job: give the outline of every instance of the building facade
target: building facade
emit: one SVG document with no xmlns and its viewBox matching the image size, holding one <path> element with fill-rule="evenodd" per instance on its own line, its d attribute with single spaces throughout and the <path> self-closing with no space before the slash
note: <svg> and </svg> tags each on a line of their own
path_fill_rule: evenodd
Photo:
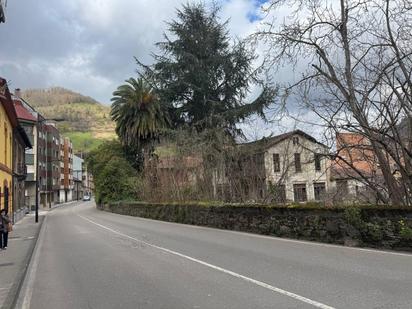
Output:
<svg viewBox="0 0 412 309">
<path fill-rule="evenodd" d="M 19 122 L 24 129 L 33 147 L 25 150 L 25 162 L 27 171 L 27 175 L 25 181 L 25 205 L 30 210 L 34 210 L 36 202 L 37 181 L 37 175 L 38 171 L 36 167 L 39 163 L 39 169 L 43 168 L 44 162 L 39 160 L 38 151 L 38 138 L 45 132 L 38 132 L 40 128 L 38 119 L 43 119 L 41 115 L 31 106 L 26 101 L 21 98 L 20 89 L 16 89 L 14 95 L 14 104 Z"/>
<path fill-rule="evenodd" d="M 44 208 L 50 208 L 59 202 L 60 184 L 60 134 L 54 122 L 41 120 L 39 122 L 38 156 L 39 158 L 39 165 L 38 169 L 39 173 L 39 184 L 40 204 Z"/>
<path fill-rule="evenodd" d="M 374 204 L 380 202 L 379 197 L 371 187 L 371 185 L 378 187 L 384 187 L 384 181 L 382 171 L 378 160 L 372 148 L 370 141 L 364 136 L 358 133 L 340 132 L 336 134 L 336 158 L 332 161 L 331 168 L 331 193 L 336 202 L 344 202 L 348 203 L 355 202 L 370 203 Z M 396 164 L 387 153 L 384 152 L 390 164 L 391 172 L 396 176 Z M 381 194 L 385 195 L 385 191 L 381 189 Z"/>
<path fill-rule="evenodd" d="M 32 147 L 25 149 L 25 156 L 26 174 L 24 186 L 24 206 L 29 210 L 33 210 L 35 207 L 36 185 L 36 168 L 35 168 L 37 160 L 37 119 L 38 115 L 36 111 L 26 102 L 20 98 L 20 90 L 16 89 L 13 97 L 14 105 L 18 119 L 28 138 Z"/>
<path fill-rule="evenodd" d="M 287 133 L 253 142 L 238 145 L 239 153 L 236 158 L 229 160 L 221 170 L 225 173 L 218 172 L 216 178 L 216 192 L 219 197 L 228 200 L 282 203 L 316 201 L 324 201 L 329 188 L 330 166 L 330 161 L 328 153 L 328 148 L 309 135 L 299 130 Z"/>
<path fill-rule="evenodd" d="M 330 164 L 328 152 L 328 148 L 315 140 L 313 137 L 301 131 L 296 130 L 278 138 L 265 150 L 265 158 L 266 184 L 268 189 L 273 191 L 275 201 L 297 202 L 318 201 L 325 201 L 327 190 L 329 190 Z"/>
<path fill-rule="evenodd" d="M 61 137 L 60 140 L 60 188 L 59 199 L 60 203 L 68 202 L 73 200 L 73 192 L 74 188 L 73 177 L 73 150 L 72 143 L 69 138 L 65 137 Z"/>
<path fill-rule="evenodd" d="M 74 185 L 73 196 L 73 200 L 80 200 L 82 199 L 84 194 L 83 187 L 83 182 L 82 180 L 83 178 L 84 160 L 80 157 L 74 154 L 73 159 L 73 172 L 72 176 Z"/>
<path fill-rule="evenodd" d="M 27 174 L 27 168 L 25 162 L 25 149 L 32 149 L 31 143 L 26 132 L 23 128 L 20 124 L 14 129 L 13 136 L 13 203 L 13 211 L 11 215 L 13 222 L 19 221 L 29 210 L 25 203 L 25 181 Z"/>
<path fill-rule="evenodd" d="M 92 196 L 94 191 L 94 181 L 93 176 L 88 169 L 86 164 L 83 164 L 82 174 L 83 192 L 84 195 Z"/>
<path fill-rule="evenodd" d="M 0 209 L 6 209 L 9 213 L 13 212 L 12 190 L 13 172 L 12 151 L 13 143 L 13 138 L 12 136 L 14 128 L 18 126 L 17 118 L 10 93 L 5 79 L 0 78 Z"/>
<path fill-rule="evenodd" d="M 93 175 L 88 171 L 87 167 L 84 168 L 83 177 L 83 187 L 84 195 L 87 195 L 92 196 L 94 191 L 94 182 Z"/>
</svg>

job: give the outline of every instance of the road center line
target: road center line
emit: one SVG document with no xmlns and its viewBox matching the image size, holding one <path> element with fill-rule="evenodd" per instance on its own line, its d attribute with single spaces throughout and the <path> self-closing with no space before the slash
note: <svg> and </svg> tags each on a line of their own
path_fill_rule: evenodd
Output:
<svg viewBox="0 0 412 309">
<path fill-rule="evenodd" d="M 135 241 L 146 245 L 151 247 L 188 260 L 205 266 L 232 276 L 254 284 L 272 291 L 292 298 L 297 300 L 311 305 L 318 308 L 327 309 L 334 309 L 336 308 L 327 305 L 305 297 L 299 295 L 268 284 L 245 276 L 229 270 L 220 267 L 203 261 L 183 254 L 163 247 L 157 246 L 152 244 L 128 235 L 120 232 L 108 227 L 98 223 L 88 218 L 81 215 L 76 215 L 81 218 L 93 224 L 109 231 L 116 234 Z"/>
</svg>

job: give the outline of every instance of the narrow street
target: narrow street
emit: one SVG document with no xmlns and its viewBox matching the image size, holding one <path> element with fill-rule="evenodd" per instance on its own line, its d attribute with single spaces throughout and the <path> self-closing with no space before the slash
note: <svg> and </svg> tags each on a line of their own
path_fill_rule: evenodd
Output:
<svg viewBox="0 0 412 309">
<path fill-rule="evenodd" d="M 207 228 L 176 224 L 117 215 L 96 210 L 92 201 L 75 205 L 69 205 L 52 211 L 46 218 L 19 300 L 23 308 L 41 309 L 56 308 L 62 309 L 83 308 L 163 308 L 167 309 L 202 308 L 410 308 L 412 287 L 412 255 L 393 252 L 383 252 L 288 240 Z"/>
</svg>

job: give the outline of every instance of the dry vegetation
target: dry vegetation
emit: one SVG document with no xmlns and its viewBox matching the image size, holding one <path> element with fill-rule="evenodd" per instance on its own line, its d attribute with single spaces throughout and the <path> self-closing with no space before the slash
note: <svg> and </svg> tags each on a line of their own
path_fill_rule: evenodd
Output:
<svg viewBox="0 0 412 309">
<path fill-rule="evenodd" d="M 51 119 L 65 119 L 57 123 L 62 134 L 69 137 L 73 140 L 75 151 L 80 151 L 87 152 L 99 145 L 103 140 L 115 138 L 114 124 L 110 118 L 110 107 L 101 104 L 90 97 L 59 87 L 47 89 L 30 89 L 23 92 L 22 96 L 46 118 Z"/>
</svg>

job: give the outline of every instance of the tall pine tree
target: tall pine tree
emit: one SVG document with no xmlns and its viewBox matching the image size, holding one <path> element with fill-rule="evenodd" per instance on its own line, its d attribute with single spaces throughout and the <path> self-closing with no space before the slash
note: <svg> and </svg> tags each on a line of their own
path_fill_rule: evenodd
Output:
<svg viewBox="0 0 412 309">
<path fill-rule="evenodd" d="M 149 76 L 149 80 L 156 89 L 157 94 L 162 98 L 162 102 L 167 102 L 171 118 L 175 127 L 186 126 L 193 128 L 200 132 L 210 129 L 222 129 L 232 137 L 243 133 L 235 125 L 242 120 L 252 115 L 258 115 L 264 118 L 264 110 L 272 101 L 275 95 L 275 89 L 264 85 L 260 94 L 253 102 L 245 102 L 250 86 L 258 81 L 252 63 L 255 58 L 254 53 L 247 49 L 243 42 L 231 43 L 227 28 L 227 22 L 221 23 L 218 14 L 219 8 L 207 9 L 204 4 L 185 4 L 182 9 L 177 11 L 177 18 L 168 24 L 169 34 L 164 34 L 164 41 L 156 44 L 161 52 L 153 55 L 155 63 L 151 66 L 146 66 L 136 59 L 144 77 Z"/>
</svg>

